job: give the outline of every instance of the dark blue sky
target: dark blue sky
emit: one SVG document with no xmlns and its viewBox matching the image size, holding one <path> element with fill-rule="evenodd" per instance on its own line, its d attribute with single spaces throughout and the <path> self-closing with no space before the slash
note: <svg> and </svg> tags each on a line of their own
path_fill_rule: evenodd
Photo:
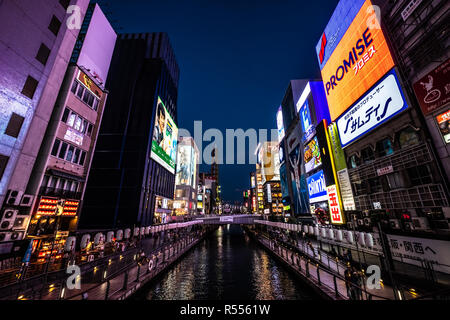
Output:
<svg viewBox="0 0 450 320">
<path fill-rule="evenodd" d="M 320 74 L 315 51 L 315 47 L 339 0 L 227 0 L 108 0 L 109 6 L 101 6 L 110 18 L 118 21 L 113 25 L 122 27 L 119 33 L 148 32 L 168 32 L 180 69 L 180 79 L 178 103 L 179 127 L 188 129 L 193 133 L 193 124 L 195 120 L 203 120 L 203 130 L 210 128 L 218 128 L 225 133 L 225 129 L 276 128 L 275 116 L 290 79 L 319 78 Z M 221 165 L 220 176 L 224 200 L 242 200 L 242 190 L 249 188 L 249 173 L 255 169 L 253 165 Z M 209 170 L 207 166 L 202 166 L 202 170 Z"/>
</svg>

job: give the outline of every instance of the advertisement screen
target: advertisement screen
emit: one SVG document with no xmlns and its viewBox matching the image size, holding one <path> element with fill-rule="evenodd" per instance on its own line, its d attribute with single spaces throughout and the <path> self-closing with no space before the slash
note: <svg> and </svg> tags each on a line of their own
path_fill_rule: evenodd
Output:
<svg viewBox="0 0 450 320">
<path fill-rule="evenodd" d="M 327 201 L 327 192 L 324 174 L 323 171 L 319 171 L 319 172 L 309 177 L 308 176 L 307 182 L 309 194 L 309 202 L 312 203 Z"/>
<path fill-rule="evenodd" d="M 178 134 L 178 129 L 159 96 L 158 101 L 155 118 L 155 123 L 152 144 L 151 158 L 157 162 L 173 174 L 175 173 L 177 148 Z"/>
<path fill-rule="evenodd" d="M 176 185 L 189 185 L 189 186 L 193 185 L 193 159 L 194 149 L 189 145 L 179 145 L 178 149 L 178 153 L 177 157 L 178 161 L 176 176 Z"/>
<path fill-rule="evenodd" d="M 318 58 L 330 111 L 331 121 L 335 120 L 344 112 L 371 87 L 390 70 L 394 67 L 394 62 L 370 0 L 341 0 L 330 20 L 316 48 Z"/>
<path fill-rule="evenodd" d="M 342 146 L 345 147 L 351 143 L 388 120 L 408 107 L 395 72 L 393 69 L 377 84 L 373 88 L 342 115 L 337 121 L 338 130 Z"/>
<path fill-rule="evenodd" d="M 96 5 L 87 32 L 84 38 L 81 51 L 79 53 L 77 64 L 90 71 L 92 75 L 96 77 L 99 82 L 106 83 L 108 72 L 116 41 L 117 35 L 97 3 Z"/>
<path fill-rule="evenodd" d="M 450 110 L 446 110 L 448 111 L 436 117 L 437 122 L 442 136 L 446 144 L 450 144 Z"/>
<path fill-rule="evenodd" d="M 318 167 L 322 164 L 320 149 L 317 137 L 315 137 L 305 146 L 304 153 L 304 157 L 305 169 L 306 173 L 307 173 L 313 170 Z"/>
<path fill-rule="evenodd" d="M 311 134 L 313 130 L 313 124 L 311 118 L 309 104 L 307 99 L 301 108 L 300 107 L 299 113 L 304 136 L 307 140 Z"/>
<path fill-rule="evenodd" d="M 424 115 L 432 113 L 440 108 L 450 102 L 449 74 L 450 72 L 450 58 L 448 60 L 418 81 L 414 85 L 414 90 Z"/>
<path fill-rule="evenodd" d="M 277 122 L 278 136 L 278 140 L 279 142 L 284 138 L 285 134 L 285 132 L 283 120 L 282 107 L 280 106 L 277 113 Z"/>
</svg>

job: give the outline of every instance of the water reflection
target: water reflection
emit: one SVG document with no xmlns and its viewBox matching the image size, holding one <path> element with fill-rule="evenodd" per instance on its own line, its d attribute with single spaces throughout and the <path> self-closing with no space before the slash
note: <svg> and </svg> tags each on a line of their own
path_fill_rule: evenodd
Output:
<svg viewBox="0 0 450 320">
<path fill-rule="evenodd" d="M 238 300 L 242 299 L 249 300 L 297 300 L 312 299 L 313 295 L 310 290 L 282 267 L 278 262 L 274 260 L 263 250 L 246 236 L 240 226 L 233 225 L 220 228 L 181 260 L 161 277 L 143 288 L 134 298 L 138 299 L 159 300 L 231 300 Z"/>
</svg>

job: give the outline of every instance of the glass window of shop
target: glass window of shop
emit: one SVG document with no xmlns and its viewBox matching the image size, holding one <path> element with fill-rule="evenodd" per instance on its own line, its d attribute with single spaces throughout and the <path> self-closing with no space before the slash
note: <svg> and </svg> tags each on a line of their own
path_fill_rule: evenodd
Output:
<svg viewBox="0 0 450 320">
<path fill-rule="evenodd" d="M 420 143 L 420 138 L 418 133 L 411 127 L 407 127 L 399 132 L 398 135 L 398 139 L 400 147 L 401 149 L 406 148 Z"/>
</svg>

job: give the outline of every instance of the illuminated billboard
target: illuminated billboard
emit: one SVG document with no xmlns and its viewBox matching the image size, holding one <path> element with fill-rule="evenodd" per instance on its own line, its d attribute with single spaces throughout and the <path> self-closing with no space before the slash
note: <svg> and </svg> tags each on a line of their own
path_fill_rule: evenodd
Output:
<svg viewBox="0 0 450 320">
<path fill-rule="evenodd" d="M 323 171 L 319 171 L 319 172 L 307 178 L 307 182 L 309 194 L 309 200 L 310 204 L 320 202 L 327 201 L 327 192 L 325 178 Z"/>
<path fill-rule="evenodd" d="M 341 0 L 333 14 L 316 48 L 318 58 L 330 112 L 331 120 L 334 121 L 370 88 L 390 70 L 394 67 L 394 62 L 370 0 Z"/>
<path fill-rule="evenodd" d="M 299 114 L 300 118 L 305 140 L 309 139 L 313 133 L 313 128 L 314 130 L 313 124 L 311 118 L 309 104 L 307 99 L 301 108 L 300 107 Z"/>
<path fill-rule="evenodd" d="M 403 93 L 400 87 L 398 79 L 394 70 L 392 70 L 366 94 L 360 99 L 337 120 L 337 125 L 342 147 L 346 146 L 377 127 L 382 124 L 408 107 Z"/>
<path fill-rule="evenodd" d="M 436 118 L 441 134 L 446 144 L 450 144 L 450 110 L 447 110 L 446 112 L 439 115 Z"/>
<path fill-rule="evenodd" d="M 195 180 L 196 163 L 195 160 L 195 151 L 193 147 L 189 145 L 180 145 L 179 143 L 178 150 L 177 160 L 178 162 L 177 166 L 176 179 L 176 185 L 183 185 L 194 186 Z"/>
<path fill-rule="evenodd" d="M 285 132 L 283 120 L 282 107 L 280 106 L 277 113 L 276 117 L 277 121 L 278 137 L 278 141 L 280 142 L 284 137 L 285 136 Z"/>
<path fill-rule="evenodd" d="M 178 130 L 177 126 L 168 112 L 160 97 L 158 97 L 158 102 L 156 110 L 154 131 L 152 141 L 152 147 L 151 158 L 161 165 L 166 169 L 173 174 L 175 173 L 176 161 L 177 148 L 178 134 Z"/>
<path fill-rule="evenodd" d="M 77 59 L 76 63 L 90 72 L 98 81 L 104 85 L 106 82 L 109 69 L 117 37 L 117 35 L 99 6 L 95 4 L 89 26 L 82 42 L 82 47 L 81 51 L 77 51 L 77 47 L 76 45 L 72 59 Z M 80 36 L 83 32 L 83 29 L 80 33 Z"/>
<path fill-rule="evenodd" d="M 305 146 L 304 151 L 304 157 L 305 169 L 306 173 L 307 173 L 313 170 L 318 167 L 322 164 L 321 155 L 320 151 L 319 144 L 317 137 L 315 137 Z"/>
</svg>

